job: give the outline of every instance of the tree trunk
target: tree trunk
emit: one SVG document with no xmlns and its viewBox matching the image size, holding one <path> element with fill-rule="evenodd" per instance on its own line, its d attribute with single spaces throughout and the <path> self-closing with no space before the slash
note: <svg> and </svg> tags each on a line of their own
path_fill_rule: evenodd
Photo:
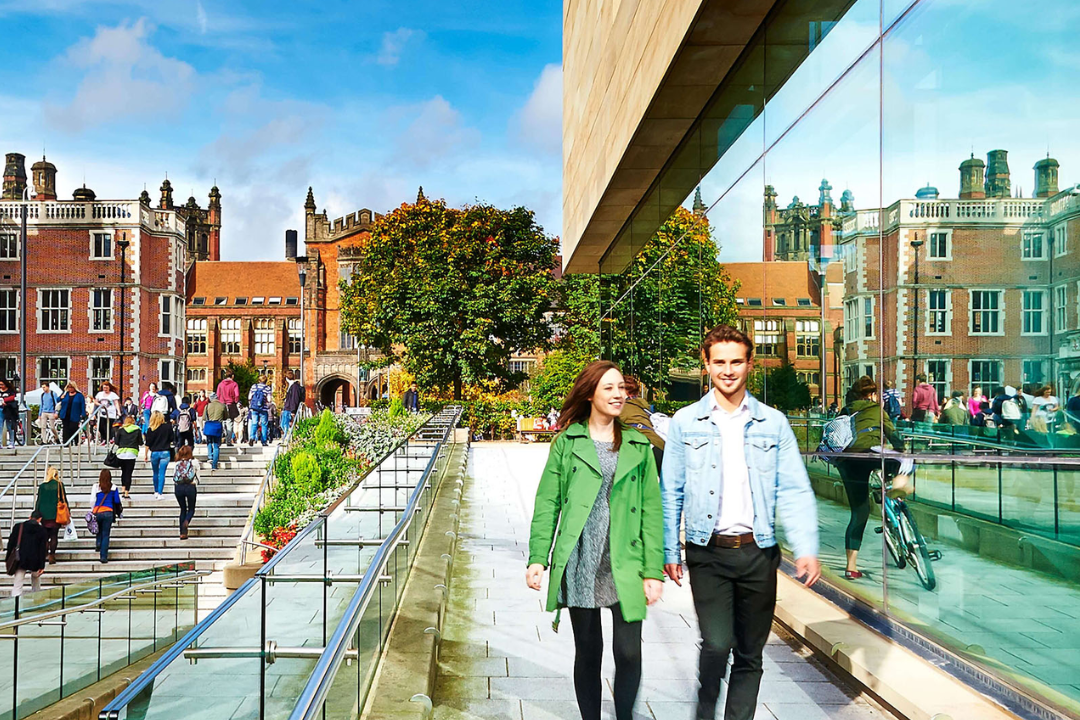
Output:
<svg viewBox="0 0 1080 720">
<path fill-rule="evenodd" d="M 461 401 L 463 392 L 463 385 L 461 376 L 460 372 L 455 375 L 454 382 L 454 399 L 457 401 Z"/>
</svg>

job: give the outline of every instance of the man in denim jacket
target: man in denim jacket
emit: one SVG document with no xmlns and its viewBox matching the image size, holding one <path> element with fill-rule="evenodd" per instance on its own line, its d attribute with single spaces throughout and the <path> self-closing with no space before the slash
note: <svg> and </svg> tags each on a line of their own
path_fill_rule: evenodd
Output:
<svg viewBox="0 0 1080 720">
<path fill-rule="evenodd" d="M 703 341 L 703 353 L 713 389 L 700 401 L 677 412 L 670 424 L 661 480 L 664 520 L 665 574 L 681 586 L 682 571 L 679 535 L 681 522 L 685 516 L 686 562 L 702 639 L 696 720 L 713 720 L 721 684 L 732 648 L 735 654 L 728 686 L 725 720 L 753 720 L 762 673 L 762 653 L 771 628 L 775 606 L 780 551 L 775 540 L 775 516 L 779 511 L 796 559 L 797 574 L 810 587 L 820 576 L 815 498 L 794 435 L 783 414 L 758 402 L 745 389 L 752 362 L 753 344 L 743 332 L 724 324 L 711 330 Z"/>
</svg>

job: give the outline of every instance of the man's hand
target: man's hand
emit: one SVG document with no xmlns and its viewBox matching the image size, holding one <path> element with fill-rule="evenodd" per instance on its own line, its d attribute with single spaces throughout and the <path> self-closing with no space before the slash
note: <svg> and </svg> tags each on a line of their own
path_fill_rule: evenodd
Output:
<svg viewBox="0 0 1080 720">
<path fill-rule="evenodd" d="M 544 565 L 537 563 L 535 563 L 527 567 L 526 576 L 526 583 L 529 588 L 539 591 L 541 588 L 541 583 L 544 570 Z"/>
<path fill-rule="evenodd" d="M 644 590 L 647 601 L 647 605 L 653 605 L 661 598 L 663 591 L 663 582 L 660 580 L 649 578 L 644 580 Z"/>
<path fill-rule="evenodd" d="M 44 569 L 40 569 L 40 570 L 33 571 L 33 573 L 32 573 L 34 577 L 40 577 L 44 574 L 45 570 Z"/>
<path fill-rule="evenodd" d="M 672 580 L 676 585 L 681 587 L 681 579 L 683 575 L 682 563 L 669 563 L 664 565 L 664 572 L 670 580 Z"/>
<path fill-rule="evenodd" d="M 796 579 L 803 579 L 803 583 L 807 588 L 812 586 L 819 580 L 821 573 L 820 562 L 816 556 L 804 556 L 796 560 Z"/>
</svg>

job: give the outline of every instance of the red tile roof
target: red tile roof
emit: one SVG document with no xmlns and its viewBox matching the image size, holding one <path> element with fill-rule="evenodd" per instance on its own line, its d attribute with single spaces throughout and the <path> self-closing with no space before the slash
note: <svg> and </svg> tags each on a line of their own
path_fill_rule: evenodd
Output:
<svg viewBox="0 0 1080 720">
<path fill-rule="evenodd" d="M 188 278 L 188 304 L 195 297 L 208 297 L 207 304 L 213 303 L 213 297 L 229 297 L 231 302 L 234 297 L 270 296 L 299 297 L 300 288 L 296 263 L 289 261 L 267 262 L 255 261 L 229 262 L 197 261 Z"/>
</svg>

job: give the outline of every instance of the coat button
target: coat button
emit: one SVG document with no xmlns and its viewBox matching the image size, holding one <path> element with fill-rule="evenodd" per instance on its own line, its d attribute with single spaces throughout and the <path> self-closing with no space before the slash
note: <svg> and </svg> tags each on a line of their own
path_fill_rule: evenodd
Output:
<svg viewBox="0 0 1080 720">
<path fill-rule="evenodd" d="M 568 503 L 568 498 L 565 498 L 564 500 L 564 504 Z"/>
<path fill-rule="evenodd" d="M 632 540 L 631 545 L 631 547 L 636 547 L 637 545 L 637 540 Z"/>
<path fill-rule="evenodd" d="M 711 515 L 712 514 L 708 515 L 708 519 L 712 519 L 714 517 Z"/>
<path fill-rule="evenodd" d="M 577 472 L 578 471 L 578 467 L 576 466 L 573 467 L 573 472 Z"/>
<path fill-rule="evenodd" d="M 710 495 L 715 495 L 715 491 L 711 490 L 710 491 Z"/>
<path fill-rule="evenodd" d="M 632 513 L 636 513 L 636 507 L 632 507 L 631 510 Z"/>
<path fill-rule="evenodd" d="M 715 468 L 718 466 L 714 463 L 713 465 L 712 463 L 712 467 Z"/>
</svg>

